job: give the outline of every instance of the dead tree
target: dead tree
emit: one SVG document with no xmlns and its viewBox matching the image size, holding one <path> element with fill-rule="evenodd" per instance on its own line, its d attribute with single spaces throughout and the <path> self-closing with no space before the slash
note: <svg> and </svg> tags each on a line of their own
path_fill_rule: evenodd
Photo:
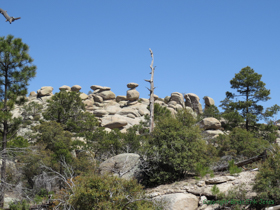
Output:
<svg viewBox="0 0 280 210">
<path fill-rule="evenodd" d="M 151 79 L 149 80 L 145 80 L 145 81 L 150 83 L 150 88 L 151 89 L 147 88 L 150 92 L 150 98 L 149 102 L 150 112 L 150 128 L 149 132 L 152 133 L 154 129 L 154 91 L 155 87 L 154 86 L 154 82 L 153 80 L 155 67 L 153 67 L 154 60 L 153 53 L 151 49 L 149 49 L 152 59 L 150 67 L 151 69 Z"/>
<path fill-rule="evenodd" d="M 6 13 L 8 12 L 0 8 L 0 13 L 6 18 L 6 22 L 9 21 L 10 23 L 10 24 L 14 21 L 20 19 L 21 19 L 21 17 L 13 18 L 15 17 L 11 17 Z"/>
</svg>

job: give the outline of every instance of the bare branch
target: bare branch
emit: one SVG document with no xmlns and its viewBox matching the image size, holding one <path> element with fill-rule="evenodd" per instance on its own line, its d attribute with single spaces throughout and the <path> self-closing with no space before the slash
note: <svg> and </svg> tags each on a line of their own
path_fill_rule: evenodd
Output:
<svg viewBox="0 0 280 210">
<path fill-rule="evenodd" d="M 9 21 L 10 23 L 10 24 L 14 21 L 20 19 L 22 18 L 20 17 L 16 17 L 18 18 L 12 17 L 11 17 L 6 13 L 8 12 L 0 8 L 0 13 L 6 18 L 6 22 Z"/>
</svg>

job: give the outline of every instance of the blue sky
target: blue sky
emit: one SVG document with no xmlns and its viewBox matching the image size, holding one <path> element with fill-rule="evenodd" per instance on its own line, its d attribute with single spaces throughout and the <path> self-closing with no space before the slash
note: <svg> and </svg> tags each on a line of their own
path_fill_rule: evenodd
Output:
<svg viewBox="0 0 280 210">
<path fill-rule="evenodd" d="M 173 92 L 194 93 L 200 97 L 202 105 L 204 96 L 212 96 L 217 106 L 225 97 L 225 91 L 231 91 L 229 81 L 244 67 L 249 66 L 258 73 L 263 75 L 262 81 L 266 83 L 266 88 L 271 90 L 271 100 L 262 104 L 266 107 L 280 103 L 280 88 L 279 84 L 280 72 L 280 29 L 279 25 L 280 17 L 280 1 L 274 0 L 267 1 L 255 0 L 179 0 L 175 1 L 165 0 L 84 0 L 80 1 L 74 0 L 30 0 L 25 1 L 11 0 L 1 2 L 1 8 L 8 11 L 8 15 L 22 18 L 10 24 L 5 21 L 4 17 L 0 15 L 0 36 L 6 36 L 10 34 L 22 39 L 30 48 L 29 52 L 37 68 L 37 76 L 30 81 L 29 92 L 36 91 L 43 86 L 52 86 L 55 92 L 59 91 L 59 87 L 63 85 L 73 86 L 78 85 L 82 86 L 82 92 L 88 93 L 91 85 L 109 86 L 116 95 L 126 95 L 127 88 L 126 83 L 135 82 L 139 84 L 138 90 L 141 98 L 148 98 L 148 83 L 143 79 L 150 79 L 150 64 L 151 60 L 149 48 L 153 50 L 155 59 L 154 63 L 156 67 L 154 81 L 156 87 L 155 92 L 159 97 L 165 97 Z"/>
</svg>

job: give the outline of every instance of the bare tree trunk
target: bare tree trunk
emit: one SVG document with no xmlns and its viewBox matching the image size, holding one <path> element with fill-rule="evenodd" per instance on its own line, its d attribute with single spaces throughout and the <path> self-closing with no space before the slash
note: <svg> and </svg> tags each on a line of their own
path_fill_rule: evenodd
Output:
<svg viewBox="0 0 280 210">
<path fill-rule="evenodd" d="M 8 12 L 0 8 L 0 13 L 6 18 L 6 22 L 9 21 L 10 23 L 10 24 L 15 20 L 21 19 L 21 17 L 13 18 L 15 17 L 11 17 L 6 13 Z"/>
<path fill-rule="evenodd" d="M 147 88 L 150 92 L 150 98 L 149 102 L 150 110 L 150 128 L 149 132 L 152 133 L 154 129 L 154 91 L 155 87 L 154 86 L 154 82 L 153 80 L 155 67 L 153 67 L 154 60 L 153 53 L 151 49 L 150 50 L 149 48 L 152 59 L 150 67 L 151 69 L 151 80 L 145 80 L 145 81 L 150 83 L 150 88 L 151 89 Z"/>
</svg>

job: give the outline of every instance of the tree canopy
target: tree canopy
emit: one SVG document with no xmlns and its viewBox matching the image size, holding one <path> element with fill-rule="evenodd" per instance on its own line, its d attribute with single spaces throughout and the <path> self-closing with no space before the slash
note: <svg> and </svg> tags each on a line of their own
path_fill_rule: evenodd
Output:
<svg viewBox="0 0 280 210">
<path fill-rule="evenodd" d="M 220 105 L 225 111 L 223 116 L 226 118 L 234 118 L 236 122 L 242 122 L 242 118 L 245 120 L 245 124 L 246 130 L 249 130 L 249 127 L 254 127 L 257 121 L 263 118 L 264 114 L 263 110 L 263 106 L 257 103 L 261 101 L 264 102 L 270 99 L 269 94 L 270 96 L 270 90 L 266 89 L 265 86 L 266 85 L 262 80 L 261 82 L 262 75 L 255 72 L 251 67 L 247 66 L 247 67 L 241 69 L 239 73 L 235 74 L 235 76 L 231 81 L 230 79 L 231 88 L 236 90 L 239 93 L 237 94 L 227 91 L 226 94 L 226 99 L 222 100 Z M 272 113 L 266 112 L 266 116 L 274 114 Z M 236 99 L 236 101 L 233 100 Z"/>
</svg>

